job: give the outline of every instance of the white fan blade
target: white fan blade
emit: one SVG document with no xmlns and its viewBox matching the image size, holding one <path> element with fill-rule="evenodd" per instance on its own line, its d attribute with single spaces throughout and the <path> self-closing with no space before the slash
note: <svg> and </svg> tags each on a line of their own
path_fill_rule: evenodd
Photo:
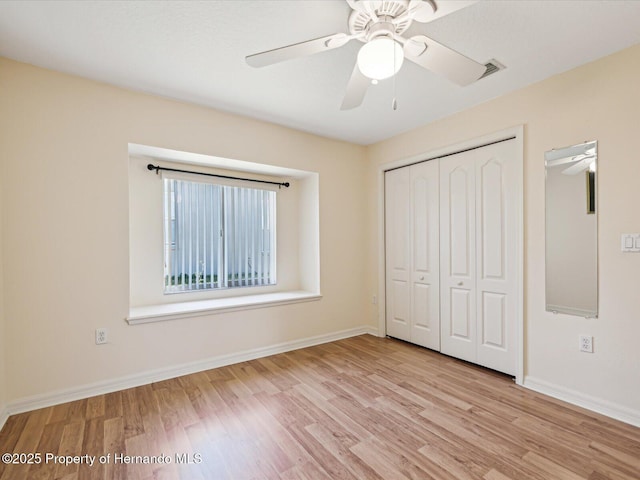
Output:
<svg viewBox="0 0 640 480">
<path fill-rule="evenodd" d="M 245 59 L 248 65 L 255 67 L 262 67 L 287 60 L 310 55 L 335 48 L 341 47 L 354 37 L 343 33 L 335 34 L 267 51 L 247 56 Z"/>
<path fill-rule="evenodd" d="M 478 2 L 478 0 L 433 0 L 433 2 L 429 0 L 424 0 L 421 5 L 417 5 L 411 15 L 414 20 L 421 23 L 426 23 L 437 19 L 474 4 Z M 435 9 L 433 8 L 433 4 L 435 4 Z"/>
<path fill-rule="evenodd" d="M 575 175 L 587 170 L 593 162 L 593 158 L 588 157 L 582 160 L 581 160 L 562 171 L 561 173 L 565 175 Z"/>
<path fill-rule="evenodd" d="M 365 5 L 369 15 L 373 21 L 377 21 L 378 18 L 377 13 L 377 9 L 381 6 L 382 2 L 381 0 L 365 0 Z"/>
<path fill-rule="evenodd" d="M 562 165 L 586 159 L 593 159 L 596 157 L 593 155 L 582 154 L 572 157 L 565 157 L 546 161 L 546 167 L 553 167 Z"/>
<path fill-rule="evenodd" d="M 409 16 L 413 19 L 419 22 L 423 23 L 427 21 L 429 17 L 434 15 L 437 8 L 434 2 L 429 0 L 410 0 L 407 10 Z"/>
<path fill-rule="evenodd" d="M 545 166 L 549 168 L 564 165 L 569 163 L 573 163 L 574 161 L 572 157 L 563 157 L 565 158 L 561 158 L 553 160 L 548 160 L 545 162 Z"/>
<path fill-rule="evenodd" d="M 355 0 L 346 0 L 350 8 L 355 11 L 364 12 L 364 5 L 359 2 L 361 1 Z"/>
<path fill-rule="evenodd" d="M 356 63 L 348 84 L 344 98 L 341 106 L 341 110 L 349 110 L 361 105 L 371 80 L 360 72 L 357 63 Z"/>
<path fill-rule="evenodd" d="M 405 57 L 409 60 L 427 69 L 443 76 L 460 86 L 464 86 L 474 82 L 480 78 L 486 70 L 485 66 L 423 35 L 417 35 L 405 41 L 404 48 Z"/>
<path fill-rule="evenodd" d="M 379 8 L 382 2 L 381 0 L 346 0 L 351 9 L 362 13 L 375 12 L 376 9 Z"/>
<path fill-rule="evenodd" d="M 547 162 L 554 161 L 559 159 L 572 158 L 582 155 L 591 155 L 595 156 L 595 147 L 588 143 L 564 148 L 560 149 L 554 149 L 550 151 L 545 153 L 545 158 Z"/>
</svg>

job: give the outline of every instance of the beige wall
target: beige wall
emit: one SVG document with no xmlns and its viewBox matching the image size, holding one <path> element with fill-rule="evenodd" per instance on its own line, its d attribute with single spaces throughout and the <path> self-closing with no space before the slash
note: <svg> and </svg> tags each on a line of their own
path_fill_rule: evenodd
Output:
<svg viewBox="0 0 640 480">
<path fill-rule="evenodd" d="M 361 308 L 369 298 L 364 286 L 366 230 L 362 214 L 366 210 L 364 181 L 367 166 L 364 148 L 201 107 L 136 93 L 0 58 L 0 157 L 2 161 L 2 253 L 6 325 L 5 361 L 12 366 L 6 380 L 9 402 L 153 370 L 362 326 L 369 320 Z M 124 323 L 129 309 L 128 169 L 128 142 L 319 172 L 321 287 L 324 298 L 320 301 L 133 326 Z M 95 327 L 109 328 L 110 344 L 99 346 L 94 345 Z"/>
<path fill-rule="evenodd" d="M 638 413 L 640 409 L 640 350 L 636 344 L 640 334 L 640 296 L 638 290 L 639 255 L 620 253 L 620 233 L 640 231 L 640 214 L 638 210 L 638 180 L 640 173 L 637 144 L 640 104 L 640 45 L 603 59 L 370 147 L 368 153 L 371 166 L 368 173 L 370 238 L 377 239 L 378 165 L 416 155 L 521 124 L 525 126 L 524 219 L 525 241 L 525 378 L 603 405 L 609 404 Z M 598 320 L 545 313 L 544 214 L 544 152 L 552 148 L 580 143 L 586 140 L 598 140 L 600 311 Z M 369 249 L 370 289 L 376 288 L 379 245 L 374 242 Z M 595 354 L 587 354 L 578 352 L 578 334 L 593 334 Z"/>
</svg>

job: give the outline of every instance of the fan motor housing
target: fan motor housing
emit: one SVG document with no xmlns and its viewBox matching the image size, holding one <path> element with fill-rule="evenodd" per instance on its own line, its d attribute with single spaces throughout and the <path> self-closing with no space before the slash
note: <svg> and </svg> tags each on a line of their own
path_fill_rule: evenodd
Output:
<svg viewBox="0 0 640 480">
<path fill-rule="evenodd" d="M 396 30 L 394 24 L 389 21 L 388 22 L 386 18 L 382 19 L 370 25 L 368 29 L 365 37 L 363 40 L 369 41 L 375 38 L 382 36 L 391 36 Z"/>
<path fill-rule="evenodd" d="M 350 33 L 353 35 L 360 35 L 364 33 L 358 40 L 365 42 L 382 35 L 389 36 L 396 34 L 400 35 L 408 29 L 412 22 L 410 17 L 398 22 L 393 21 L 407 10 L 408 4 L 407 0 L 383 0 L 375 12 L 375 17 L 365 10 L 352 10 L 348 22 Z"/>
</svg>

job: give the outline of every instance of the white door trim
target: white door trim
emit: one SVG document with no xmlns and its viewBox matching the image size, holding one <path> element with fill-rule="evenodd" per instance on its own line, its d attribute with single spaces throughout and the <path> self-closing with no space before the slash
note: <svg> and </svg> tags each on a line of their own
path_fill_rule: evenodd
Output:
<svg viewBox="0 0 640 480">
<path fill-rule="evenodd" d="M 518 171 L 516 175 L 523 194 L 519 196 L 517 208 L 519 215 L 516 235 L 517 243 L 518 284 L 517 289 L 516 353 L 517 362 L 515 380 L 518 385 L 523 385 L 524 375 L 524 306 L 523 302 L 524 274 L 524 234 L 523 230 L 524 220 L 524 125 L 514 127 L 462 142 L 402 159 L 379 165 L 377 173 L 378 181 L 378 281 L 378 336 L 386 336 L 385 314 L 386 310 L 385 297 L 385 205 L 384 172 L 393 169 L 398 168 L 422 161 L 433 159 L 472 148 L 480 147 L 487 144 L 513 137 L 516 144 L 516 150 L 518 157 Z"/>
</svg>

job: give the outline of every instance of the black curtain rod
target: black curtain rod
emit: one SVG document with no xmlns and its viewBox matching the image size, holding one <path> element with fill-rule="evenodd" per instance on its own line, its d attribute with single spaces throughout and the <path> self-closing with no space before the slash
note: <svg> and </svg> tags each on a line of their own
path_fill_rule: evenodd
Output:
<svg viewBox="0 0 640 480">
<path fill-rule="evenodd" d="M 200 175 L 221 178 L 254 182 L 258 183 L 271 184 L 276 185 L 279 187 L 283 186 L 288 188 L 291 184 L 288 182 L 276 182 L 263 180 L 229 176 L 200 172 L 169 168 L 165 167 L 155 166 L 151 163 L 147 165 L 147 169 L 151 171 L 155 170 L 157 175 L 161 170 L 168 171 Z"/>
</svg>

